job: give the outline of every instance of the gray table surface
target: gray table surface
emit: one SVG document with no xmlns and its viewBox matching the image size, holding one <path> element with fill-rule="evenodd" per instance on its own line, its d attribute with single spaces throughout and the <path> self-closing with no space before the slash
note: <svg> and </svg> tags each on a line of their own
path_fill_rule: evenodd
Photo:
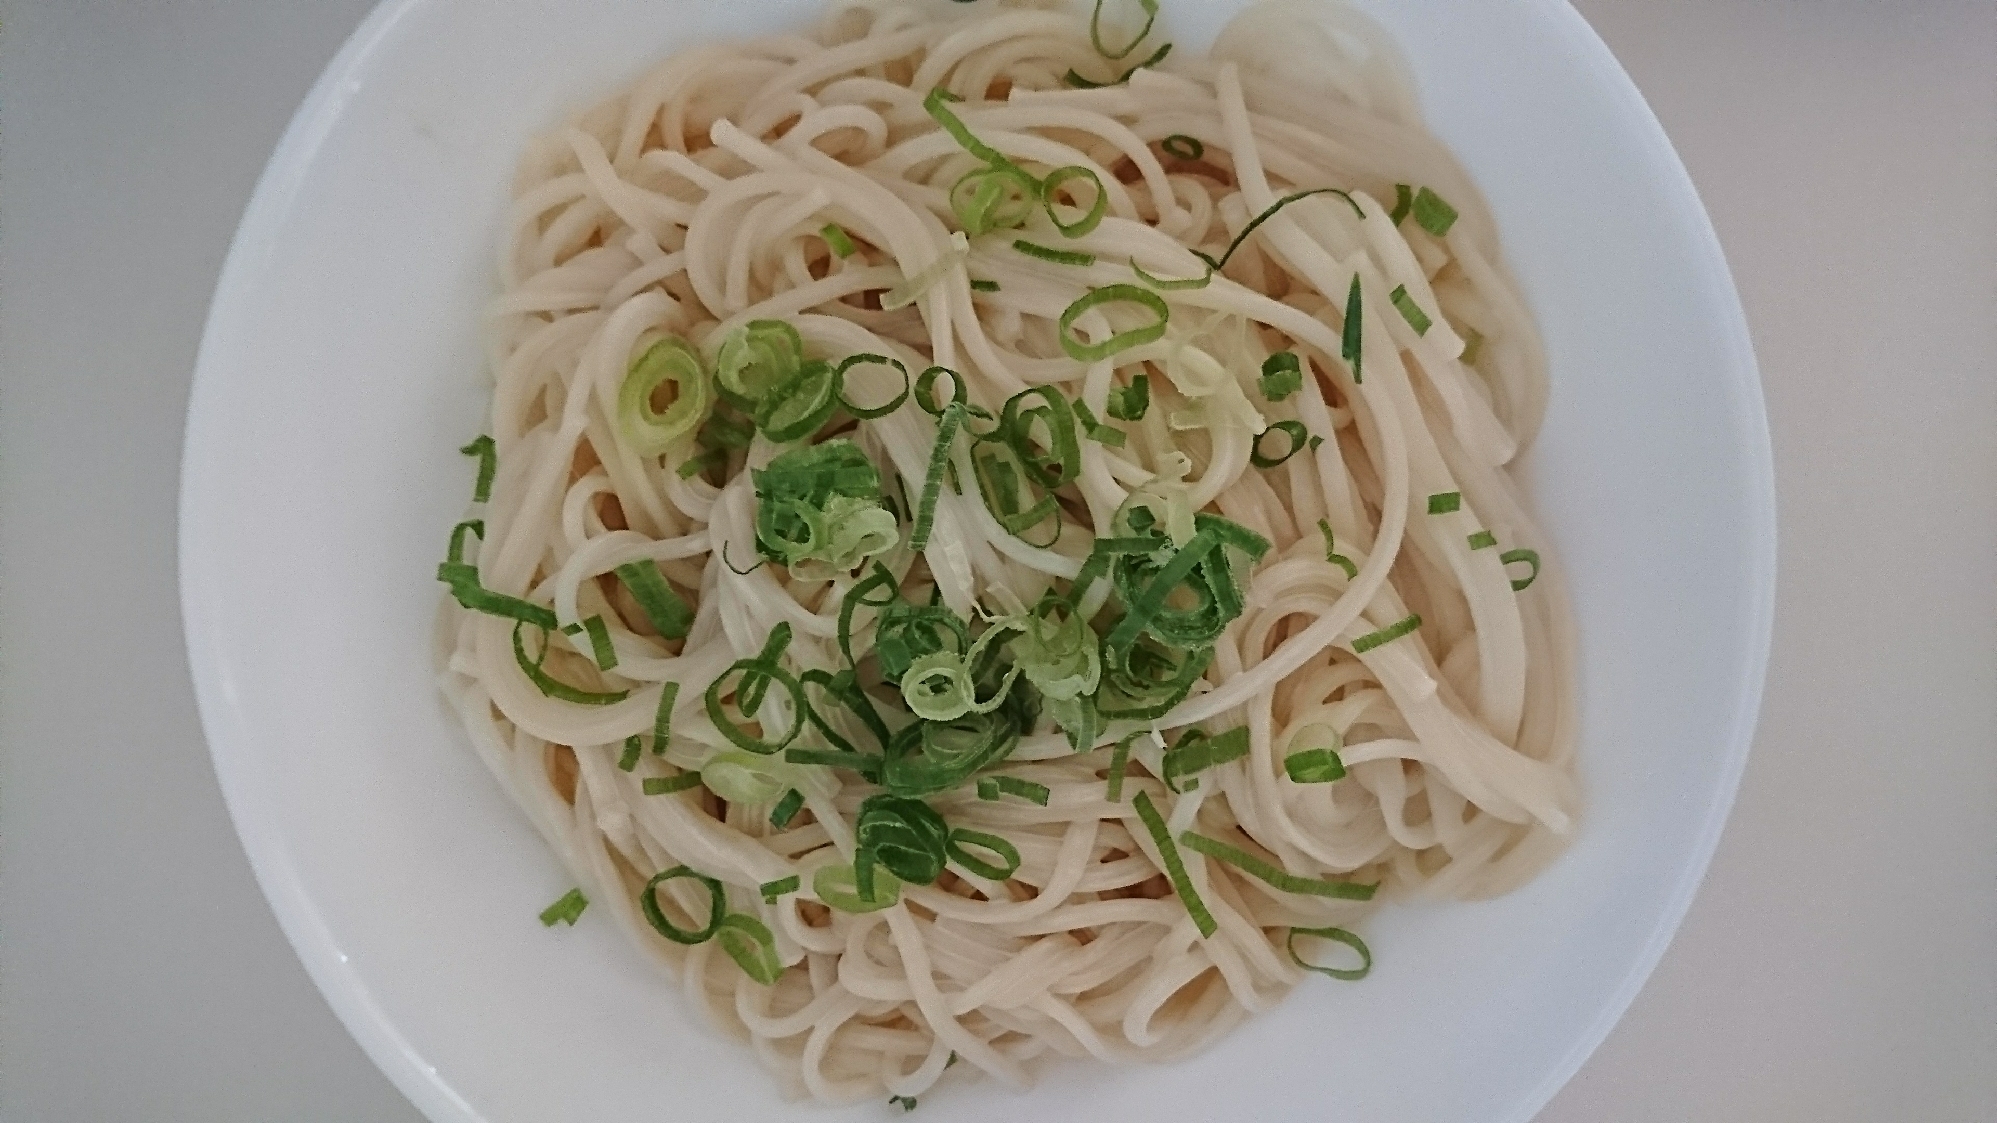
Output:
<svg viewBox="0 0 1997 1123">
<path fill-rule="evenodd" d="M 1985 0 L 1584 0 L 1580 3 L 1652 102 L 1702 190 L 1733 264 L 1760 354 L 1776 450 L 1782 559 L 1775 645 L 1762 724 L 1732 823 L 1686 926 L 1624 1021 L 1541 1118 L 1546 1122 L 1997 1120 L 1997 354 L 1997 5 Z M 346 1036 L 293 957 L 255 886 L 220 801 L 188 687 L 174 581 L 175 502 L 182 415 L 202 317 L 227 243 L 262 162 L 306 89 L 369 0 L 0 0 L 0 1114 L 9 1121 L 416 1121 L 416 1114 Z"/>
</svg>

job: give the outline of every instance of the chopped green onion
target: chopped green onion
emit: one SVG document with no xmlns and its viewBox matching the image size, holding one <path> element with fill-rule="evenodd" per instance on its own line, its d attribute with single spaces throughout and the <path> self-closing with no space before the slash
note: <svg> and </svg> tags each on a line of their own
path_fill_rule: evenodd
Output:
<svg viewBox="0 0 1997 1123">
<path fill-rule="evenodd" d="M 961 230 L 969 237 L 976 237 L 997 230 L 1021 226 L 1031 217 L 1033 209 L 1042 199 L 1044 184 L 1008 160 L 969 172 L 953 185 L 949 199 Z"/>
<path fill-rule="evenodd" d="M 803 807 L 805 798 L 802 792 L 794 788 L 787 792 L 772 810 L 769 820 L 772 827 L 779 830 L 785 829 Z"/>
<path fill-rule="evenodd" d="M 1106 402 L 1105 413 L 1112 419 L 1131 422 L 1141 421 L 1147 413 L 1150 399 L 1148 374 L 1137 374 L 1127 386 L 1112 386 Z"/>
<path fill-rule="evenodd" d="M 1347 771 L 1336 749 L 1332 747 L 1320 747 L 1301 750 L 1286 757 L 1284 763 L 1286 773 L 1293 782 L 1301 784 L 1333 782 L 1344 777 Z"/>
<path fill-rule="evenodd" d="M 1526 562 L 1532 571 L 1524 578 L 1511 580 L 1511 586 L 1514 591 L 1522 591 L 1531 585 L 1539 575 L 1540 559 L 1536 551 L 1529 549 L 1514 549 L 1500 554 L 1500 562 L 1507 565 L 1517 562 Z"/>
<path fill-rule="evenodd" d="M 776 799 L 786 790 L 792 772 L 778 761 L 737 749 L 728 749 L 716 753 L 707 760 L 700 771 L 702 784 L 729 803 L 764 804 Z"/>
<path fill-rule="evenodd" d="M 1427 512 L 1432 515 L 1452 513 L 1461 509 L 1461 492 L 1452 492 L 1435 493 L 1428 496 L 1427 505 Z"/>
<path fill-rule="evenodd" d="M 901 882 L 889 871 L 874 871 L 871 876 L 871 893 L 862 894 L 859 890 L 855 866 L 842 863 L 834 863 L 819 868 L 813 876 L 813 892 L 820 902 L 837 911 L 855 914 L 875 911 L 891 906 L 899 899 Z"/>
<path fill-rule="evenodd" d="M 529 662 L 521 632 L 524 622 L 516 622 L 513 631 L 512 643 L 517 665 L 545 696 L 584 705 L 603 706 L 622 701 L 631 691 L 597 692 L 584 690 L 559 681 L 545 671 L 543 667 L 550 645 L 544 640 L 539 658 Z M 545 628 L 542 635 L 548 636 Z"/>
<path fill-rule="evenodd" d="M 1078 165 L 1058 167 L 1045 176 L 1040 185 L 1044 208 L 1050 220 L 1065 237 L 1074 238 L 1085 236 L 1097 228 L 1106 212 L 1108 202 L 1107 193 L 1100 178 L 1092 169 Z M 1055 191 L 1068 180 L 1084 179 L 1094 186 L 1094 197 L 1080 218 L 1073 222 L 1063 222 L 1055 208 Z"/>
<path fill-rule="evenodd" d="M 918 554 L 926 548 L 933 525 L 935 509 L 941 490 L 944 468 L 949 462 L 951 444 L 963 420 L 965 407 L 962 403 L 954 402 L 943 409 L 917 509 L 916 518 L 910 540 L 910 549 Z"/>
<path fill-rule="evenodd" d="M 1324 539 L 1327 561 L 1339 567 L 1346 573 L 1348 580 L 1355 580 L 1358 573 L 1356 565 L 1347 557 L 1337 552 L 1332 528 L 1327 519 L 1319 519 L 1318 526 Z"/>
<path fill-rule="evenodd" d="M 1016 846 L 1001 837 L 962 828 L 950 832 L 946 844 L 948 858 L 973 873 L 992 881 L 1005 881 L 1018 871 L 1022 858 Z M 989 863 L 971 851 L 972 846 L 998 856 L 1001 864 Z"/>
<path fill-rule="evenodd" d="M 821 359 L 803 363 L 794 374 L 765 394 L 756 411 L 755 418 L 758 427 L 772 442 L 785 443 L 809 437 L 827 421 L 838 407 L 841 381 L 836 368 Z"/>
<path fill-rule="evenodd" d="M 899 1106 L 906 1112 L 915 1110 L 917 1103 L 917 1097 L 897 1095 L 890 1095 L 888 1102 L 890 1106 Z"/>
<path fill-rule="evenodd" d="M 1474 366 L 1481 352 L 1482 346 L 1485 340 L 1483 335 L 1475 329 L 1468 329 L 1464 336 L 1464 347 L 1459 357 L 1460 362 L 1467 366 Z"/>
<path fill-rule="evenodd" d="M 1395 183 L 1396 202 L 1389 215 L 1392 224 L 1398 227 L 1411 211 L 1414 198 L 1414 193 L 1410 185 L 1403 183 Z"/>
<path fill-rule="evenodd" d="M 836 381 L 835 393 L 838 405 L 856 418 L 867 420 L 875 419 L 891 413 L 907 400 L 910 393 L 910 381 L 907 369 L 899 360 L 876 354 L 864 353 L 850 356 L 839 363 L 835 371 Z M 893 367 L 903 378 L 903 387 L 886 405 L 868 408 L 856 405 L 846 393 L 846 377 L 849 370 L 858 365 L 877 365 Z"/>
<path fill-rule="evenodd" d="M 1198 277 L 1178 279 L 1168 279 L 1155 276 L 1138 265 L 1133 256 L 1130 260 L 1130 265 L 1134 273 L 1147 284 L 1162 291 L 1195 290 L 1207 287 L 1215 273 L 1211 265 L 1206 266 L 1204 273 Z"/>
<path fill-rule="evenodd" d="M 719 880 L 699 873 L 684 864 L 660 872 L 651 878 L 639 894 L 641 910 L 649 924 L 664 938 L 682 945 L 698 945 L 713 937 L 723 923 L 726 902 L 724 888 Z M 658 901 L 656 891 L 664 882 L 679 878 L 692 878 L 704 886 L 710 894 L 709 916 L 705 927 L 691 930 L 678 927 L 666 917 Z"/>
<path fill-rule="evenodd" d="M 846 231 L 836 224 L 826 224 L 819 233 L 834 254 L 841 258 L 851 257 L 858 251 L 856 246 Z"/>
<path fill-rule="evenodd" d="M 775 951 L 774 938 L 768 927 L 755 917 L 741 912 L 725 916 L 715 934 L 715 938 L 725 953 L 753 980 L 764 985 L 774 985 L 783 973 L 784 968 Z"/>
<path fill-rule="evenodd" d="M 573 636 L 586 632 L 591 646 L 592 656 L 600 669 L 611 670 L 617 666 L 617 655 L 609 637 L 607 627 L 600 615 L 593 615 L 580 624 L 572 624 L 561 629 L 565 634 Z"/>
<path fill-rule="evenodd" d="M 752 320 L 731 332 L 721 343 L 715 364 L 714 381 L 720 396 L 731 405 L 753 416 L 770 391 L 790 380 L 804 364 L 804 344 L 797 330 L 787 322 L 775 320 Z"/>
<path fill-rule="evenodd" d="M 1064 486 L 1080 476 L 1081 468 L 1074 413 L 1066 398 L 1055 388 L 1045 385 L 1032 387 L 1008 399 L 1002 408 L 997 433 L 1018 457 L 1026 473 L 1033 481 L 1050 490 Z M 1047 430 L 1050 455 L 1042 455 L 1036 446 L 1031 432 L 1034 419 L 1043 420 Z M 1030 409 L 1023 408 L 1028 399 L 1038 398 L 1043 405 Z"/>
<path fill-rule="evenodd" d="M 1188 729 L 1163 755 L 1162 778 L 1168 789 L 1179 795 L 1199 787 L 1197 779 L 1180 787 L 1176 780 L 1246 756 L 1250 746 L 1247 726 L 1238 726 L 1217 736 L 1210 736 L 1199 728 Z"/>
<path fill-rule="evenodd" d="M 1283 197 L 1254 217 L 1229 244 L 1224 253 L 1216 259 L 1198 250 L 1191 251 L 1216 271 L 1222 270 L 1234 253 L 1258 227 L 1271 218 L 1279 211 L 1290 204 L 1308 197 L 1328 193 L 1336 194 L 1345 199 L 1363 220 L 1364 213 L 1348 192 L 1337 188 L 1324 187 L 1297 192 Z"/>
<path fill-rule="evenodd" d="M 1298 967 L 1342 980 L 1355 981 L 1363 978 L 1371 971 L 1372 957 L 1367 945 L 1354 933 L 1338 927 L 1308 928 L 1292 927 L 1286 940 L 1286 947 L 1292 960 Z M 1303 959 L 1295 948 L 1295 940 L 1298 935 L 1313 936 L 1343 944 L 1357 952 L 1361 958 L 1361 965 L 1354 969 L 1343 969 L 1313 964 Z"/>
<path fill-rule="evenodd" d="M 935 396 L 935 384 L 942 375 L 949 375 L 952 386 L 952 395 L 949 404 L 968 405 L 968 383 L 962 374 L 950 368 L 941 366 L 931 366 L 919 375 L 913 386 L 913 397 L 918 407 L 932 416 L 941 417 L 945 407 L 937 404 Z"/>
<path fill-rule="evenodd" d="M 1131 41 L 1119 49 L 1113 51 L 1105 45 L 1102 39 L 1100 23 L 1106 0 L 1096 0 L 1090 23 L 1090 40 L 1096 51 L 1106 59 L 1119 60 L 1127 56 L 1148 36 L 1154 25 L 1159 11 L 1158 0 L 1137 0 L 1138 5 L 1145 15 L 1145 22 Z"/>
<path fill-rule="evenodd" d="M 1124 71 L 1108 82 L 1096 82 L 1081 75 L 1071 68 L 1064 76 L 1065 83 L 1071 87 L 1083 89 L 1098 89 L 1124 84 L 1139 70 L 1156 66 L 1168 56 L 1173 48 L 1173 44 L 1168 42 L 1161 45 L 1147 59 Z"/>
<path fill-rule="evenodd" d="M 1302 389 L 1303 377 L 1300 359 L 1293 351 L 1280 351 L 1271 355 L 1262 365 L 1259 387 L 1265 398 L 1272 402 L 1279 402 Z"/>
<path fill-rule="evenodd" d="M 478 457 L 480 462 L 475 485 L 473 503 L 483 503 L 489 501 L 497 465 L 496 445 L 491 435 L 481 435 L 458 450 L 465 455 Z"/>
<path fill-rule="evenodd" d="M 727 450 L 715 448 L 689 458 L 681 463 L 676 470 L 676 475 L 683 480 L 690 479 L 712 467 L 724 466 L 728 460 Z"/>
<path fill-rule="evenodd" d="M 461 565 L 465 544 L 467 534 L 478 537 L 483 542 L 485 524 L 483 520 L 466 520 L 454 525 L 449 540 L 447 562 Z"/>
<path fill-rule="evenodd" d="M 1181 160 L 1194 161 L 1202 158 L 1205 150 L 1203 142 L 1196 138 L 1183 134 L 1173 134 L 1160 141 L 1160 148 L 1167 154 Z"/>
<path fill-rule="evenodd" d="M 624 740 L 623 751 L 617 766 L 623 771 L 630 772 L 634 771 L 642 756 L 643 750 L 642 737 L 634 734 Z"/>
<path fill-rule="evenodd" d="M 1094 264 L 1096 257 L 1090 253 L 1061 250 L 1043 246 L 1025 239 L 1016 239 L 1013 243 L 1013 248 L 1023 254 L 1056 264 L 1086 267 Z"/>
<path fill-rule="evenodd" d="M 1341 357 L 1350 365 L 1355 385 L 1363 382 L 1362 371 L 1363 346 L 1362 291 L 1360 276 L 1355 273 L 1350 286 L 1343 320 L 1341 344 Z"/>
<path fill-rule="evenodd" d="M 1113 749 L 1108 772 L 1106 796 L 1110 802 L 1121 802 L 1122 790 L 1132 743 L 1143 731 L 1139 731 L 1125 736 L 1118 741 Z"/>
<path fill-rule="evenodd" d="M 1312 435 L 1307 444 L 1307 448 L 1314 453 L 1321 447 L 1325 440 L 1323 436 Z"/>
<path fill-rule="evenodd" d="M 1140 790 L 1133 799 L 1135 809 L 1158 849 L 1168 878 L 1203 938 L 1211 937 L 1217 930 L 1217 924 L 1199 896 L 1188 875 L 1182 859 L 1162 817 L 1153 804 L 1148 793 Z"/>
<path fill-rule="evenodd" d="M 882 793 L 870 796 L 862 802 L 854 829 L 856 845 L 902 882 L 923 885 L 932 884 L 945 867 L 950 830 L 940 815 L 920 799 Z M 865 871 L 856 866 L 857 887 L 866 890 Z"/>
<path fill-rule="evenodd" d="M 573 888 L 539 914 L 540 922 L 545 926 L 551 927 L 559 922 L 573 926 L 587 907 L 588 900 L 579 888 Z"/>
<path fill-rule="evenodd" d="M 694 611 L 667 581 L 655 560 L 643 559 L 618 565 L 614 572 L 661 637 L 670 640 L 683 639 L 688 635 L 695 616 Z"/>
<path fill-rule="evenodd" d="M 717 451 L 749 448 L 755 435 L 755 427 L 752 420 L 735 415 L 732 411 L 718 406 L 697 434 L 696 443 L 702 447 Z"/>
<path fill-rule="evenodd" d="M 1469 535 L 1467 539 L 1469 547 L 1472 551 L 1494 547 L 1497 543 L 1495 535 L 1486 528 Z"/>
<path fill-rule="evenodd" d="M 1458 218 L 1458 212 L 1448 203 L 1424 185 L 1415 196 L 1412 203 L 1412 213 L 1417 224 L 1435 237 L 1444 237 Z"/>
<path fill-rule="evenodd" d="M 1186 830 L 1179 837 L 1179 842 L 1189 849 L 1232 865 L 1278 889 L 1288 892 L 1339 899 L 1370 900 L 1378 889 L 1377 885 L 1296 876 L 1250 853 L 1213 838 Z"/>
<path fill-rule="evenodd" d="M 469 564 L 447 562 L 439 564 L 438 579 L 447 584 L 456 600 L 467 609 L 532 625 L 548 630 L 558 628 L 558 621 L 552 609 L 518 598 L 490 591 L 480 586 L 477 569 Z"/>
<path fill-rule="evenodd" d="M 1421 617 L 1417 614 L 1413 614 L 1393 624 L 1360 637 L 1353 642 L 1354 653 L 1363 653 L 1416 631 L 1421 625 Z"/>
<path fill-rule="evenodd" d="M 1092 290 L 1068 306 L 1058 320 L 1059 341 L 1064 351 L 1078 362 L 1092 363 L 1132 347 L 1152 342 L 1163 337 L 1170 312 L 1163 299 L 1150 290 L 1127 284 L 1114 284 Z M 1133 303 L 1141 306 L 1158 317 L 1154 323 L 1114 334 L 1099 343 L 1085 344 L 1071 333 L 1075 321 L 1088 311 L 1102 305 L 1115 303 Z"/>
<path fill-rule="evenodd" d="M 759 888 L 759 892 L 766 903 L 772 903 L 779 897 L 798 891 L 801 886 L 800 875 L 792 874 L 779 879 L 763 883 Z"/>
<path fill-rule="evenodd" d="M 1423 336 L 1432 325 L 1432 321 L 1407 292 L 1404 284 L 1396 287 L 1390 295 L 1389 300 L 1419 337 Z"/>
<path fill-rule="evenodd" d="M 618 395 L 617 418 L 622 431 L 642 457 L 662 454 L 672 443 L 698 427 L 709 410 L 709 382 L 697 351 L 681 338 L 670 336 L 658 340 L 630 362 Z M 662 413 L 652 408 L 653 395 L 662 384 L 669 381 L 675 385 L 674 400 Z"/>
<path fill-rule="evenodd" d="M 681 685 L 675 681 L 663 682 L 656 712 L 653 736 L 653 754 L 663 755 L 666 750 L 670 739 L 672 717 Z"/>
<path fill-rule="evenodd" d="M 643 794 L 649 796 L 673 794 L 689 790 L 703 785 L 704 781 L 703 773 L 699 771 L 687 771 L 671 777 L 647 777 L 642 780 L 641 787 Z"/>
<path fill-rule="evenodd" d="M 1044 808 L 1048 804 L 1051 793 L 1047 786 L 1012 775 L 999 775 L 980 779 L 979 787 L 980 797 L 995 799 L 1006 794 L 1017 796 Z M 984 797 L 985 786 L 989 781 L 995 794 L 990 797 Z"/>
<path fill-rule="evenodd" d="M 1281 465 L 1305 447 L 1309 434 L 1301 422 L 1293 420 L 1282 420 L 1270 424 L 1264 432 L 1257 435 L 1252 445 L 1250 460 L 1255 467 L 1267 469 Z M 1278 456 L 1270 456 L 1263 451 L 1263 441 L 1272 433 L 1282 433 L 1289 438 L 1288 447 Z"/>
<path fill-rule="evenodd" d="M 1095 440 L 1109 447 L 1120 448 L 1125 446 L 1127 437 L 1124 431 L 1100 422 L 1083 400 L 1077 399 L 1072 405 L 1073 411 L 1089 439 Z"/>
<path fill-rule="evenodd" d="M 969 286 L 975 291 L 988 293 L 1000 291 L 1000 286 L 998 282 L 984 279 L 972 279 Z"/>
<path fill-rule="evenodd" d="M 705 706 L 708 717 L 730 742 L 747 751 L 760 755 L 772 755 L 787 747 L 803 729 L 806 719 L 802 716 L 807 708 L 802 686 L 794 676 L 776 665 L 775 659 L 757 658 L 737 660 L 712 682 L 705 692 Z M 788 730 L 778 740 L 758 737 L 748 733 L 741 725 L 727 717 L 721 700 L 724 684 L 730 675 L 739 672 L 742 676 L 737 695 L 737 708 L 746 716 L 752 716 L 761 700 L 761 688 L 772 680 L 782 686 L 791 698 L 794 710 Z M 778 632 L 788 641 L 790 627 L 787 622 L 778 624 Z"/>
</svg>

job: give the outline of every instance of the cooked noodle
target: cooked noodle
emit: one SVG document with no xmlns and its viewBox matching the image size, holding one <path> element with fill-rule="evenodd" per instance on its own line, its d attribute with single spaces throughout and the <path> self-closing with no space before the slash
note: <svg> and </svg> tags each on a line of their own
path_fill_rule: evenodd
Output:
<svg viewBox="0 0 1997 1123">
<path fill-rule="evenodd" d="M 1393 48 L 1362 16 L 1328 5 L 1251 8 L 1203 59 L 1183 50 L 1104 89 L 1070 88 L 1068 70 L 1111 80 L 1151 51 L 1109 63 L 1091 45 L 1088 14 L 1063 7 L 839 0 L 816 32 L 687 50 L 531 145 L 516 184 L 491 322 L 497 474 L 468 552 L 483 588 L 551 607 L 562 625 L 602 618 L 616 667 L 600 671 L 588 634 L 548 634 L 547 674 L 623 700 L 588 706 L 543 693 L 517 663 L 514 621 L 448 604 L 440 635 L 443 688 L 480 754 L 574 874 L 717 1024 L 749 1043 L 792 1094 L 833 1102 L 925 1092 L 951 1063 L 1021 1083 L 1040 1054 L 1155 1061 L 1182 1056 L 1277 1001 L 1305 976 L 1284 949 L 1289 928 L 1354 927 L 1374 904 L 1284 892 L 1230 864 L 1182 850 L 1191 882 L 1219 927 L 1202 939 L 1132 803 L 1144 791 L 1179 831 L 1230 839 L 1294 875 L 1381 884 L 1378 900 L 1491 896 L 1521 883 L 1555 854 L 1572 827 L 1572 672 L 1559 573 L 1505 466 L 1531 437 L 1545 405 L 1544 354 L 1478 192 L 1420 121 Z M 1072 579 L 1139 486 L 1244 526 L 1270 543 L 1194 692 L 1134 740 L 1120 801 L 1106 794 L 1117 724 L 1079 753 L 1045 716 L 1006 758 L 1004 773 L 1049 789 L 1047 806 L 952 789 L 929 800 L 950 825 L 1010 839 L 1021 861 L 1002 883 L 959 867 L 872 913 L 827 909 L 812 890 L 818 867 L 855 861 L 855 815 L 874 786 L 848 771 L 767 758 L 805 803 L 784 829 L 771 826 L 771 804 L 642 790 L 732 747 L 702 706 L 707 685 L 789 623 L 789 666 L 837 670 L 839 609 L 865 568 L 815 581 L 760 557 L 752 474 L 783 450 L 760 435 L 719 472 L 679 472 L 701 449 L 687 433 L 659 455 L 641 455 L 619 423 L 618 396 L 636 355 L 667 334 L 689 340 L 708 364 L 729 334 L 760 319 L 792 323 L 816 358 L 871 353 L 963 372 L 970 402 L 992 412 L 1030 386 L 1052 385 L 1105 420 L 1109 391 L 1147 373 L 1152 404 L 1121 448 L 1084 440 L 1080 479 L 1062 491 L 1059 534 L 1026 541 L 1004 529 L 964 473 L 976 470 L 959 444 L 925 552 L 911 554 L 907 507 L 886 567 L 963 618 L 1016 612 Z M 977 163 L 923 108 L 939 85 L 976 138 L 1037 172 L 1078 164 L 1100 177 L 1108 215 L 1085 237 L 1065 239 L 1044 220 L 957 243 L 950 188 Z M 1213 255 L 1287 193 L 1333 185 L 1270 216 L 1206 287 L 1165 289 L 1166 335 L 1088 364 L 1064 354 L 1055 320 L 1091 288 L 1200 274 L 1189 246 Z M 713 940 L 687 947 L 658 937 L 637 903 L 653 873 L 684 864 L 727 886 L 727 908 L 766 923 L 784 971 L 772 986 L 754 980 Z M 919 495 L 938 423 L 912 403 L 878 419 L 832 423 L 878 466 L 889 496 Z M 1161 748 L 1191 724 L 1247 726 L 1248 754 L 1211 768 L 1183 795 L 1162 784 Z M 611 574 L 646 558 L 697 608 L 689 636 L 664 641 Z M 1426 186 L 1461 212 L 1443 237 L 1390 217 L 1399 184 Z M 1250 465 L 1256 431 L 1284 419 L 1325 440 L 1270 469 Z M 1284 773 L 1291 752 L 1342 743 L 1344 780 L 1297 784 Z M 680 683 L 668 745 L 625 770 L 628 737 L 649 738 L 665 682 Z M 1363 287 L 1363 382 L 1341 356 L 1343 316 L 1353 276 Z M 1277 350 L 1300 357 L 1301 392 L 1267 401 L 1256 375 Z M 1082 340 L 1130 329 L 1122 309 L 1095 308 L 1073 321 Z M 898 381 L 881 365 L 853 375 L 854 397 L 885 402 Z M 675 916 L 700 916 L 703 890 L 684 878 L 659 891 Z M 1052 264 L 1013 249 L 1015 236 L 1095 257 L 1090 265 Z M 1520 592 L 1500 553 L 1536 549 L 1538 579 Z M 1355 653 L 1355 642 L 1414 614 L 1413 633 Z M 1434 320 L 1421 335 L 1388 298 L 1398 287 Z M 884 309 L 882 295 L 911 278 L 929 282 L 906 306 Z M 802 888 L 767 902 L 757 888 L 795 873 Z M 1430 496 L 1460 493 L 1460 510 L 1430 513 Z M 836 254 L 826 224 L 850 234 L 852 256 Z"/>
</svg>

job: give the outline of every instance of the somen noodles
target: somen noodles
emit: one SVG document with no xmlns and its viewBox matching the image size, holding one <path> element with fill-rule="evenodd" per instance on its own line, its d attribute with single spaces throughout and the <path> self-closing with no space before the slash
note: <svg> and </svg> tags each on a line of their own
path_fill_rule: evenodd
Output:
<svg viewBox="0 0 1997 1123">
<path fill-rule="evenodd" d="M 922 1095 L 952 1066 L 1024 1082 L 1037 1055 L 1161 1061 L 1193 1051 L 1315 972 L 1358 979 L 1373 959 L 1358 929 L 1381 900 L 1504 893 L 1547 863 L 1574 825 L 1572 668 L 1559 573 L 1505 467 L 1531 438 L 1545 406 L 1544 355 L 1477 190 L 1420 121 L 1396 51 L 1364 17 L 1334 4 L 1260 4 L 1236 19 L 1205 59 L 1171 47 L 1152 0 L 1099 6 L 839 0 L 815 32 L 685 50 L 529 147 L 515 188 L 490 324 L 493 400 L 469 514 L 450 534 L 439 656 L 444 691 L 480 753 L 578 882 L 541 919 L 575 924 L 590 903 L 614 915 L 717 1024 L 748 1042 L 792 1093 L 827 1101 Z"/>
</svg>

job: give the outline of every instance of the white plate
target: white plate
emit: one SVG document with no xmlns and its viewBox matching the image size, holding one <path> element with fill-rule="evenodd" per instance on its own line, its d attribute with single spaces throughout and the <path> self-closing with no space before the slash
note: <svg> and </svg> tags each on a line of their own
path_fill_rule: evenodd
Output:
<svg viewBox="0 0 1997 1123">
<path fill-rule="evenodd" d="M 430 579 L 470 480 L 457 446 L 479 431 L 486 394 L 477 332 L 511 170 L 527 136 L 673 49 L 706 38 L 791 27 L 817 13 L 818 0 L 701 3 L 694 0 L 389 0 L 358 30 L 311 92 L 264 173 L 218 285 L 190 405 L 183 483 L 181 567 L 191 663 L 220 781 L 258 877 L 308 971 L 370 1056 L 435 1121 L 881 1118 L 881 1103 L 837 1113 L 782 1106 L 746 1050 L 717 1037 L 603 917 L 549 932 L 534 915 L 568 886 L 563 874 L 448 721 L 434 691 L 428 638 L 440 587 Z M 1317 981 L 1190 1063 L 1160 1069 L 1058 1064 L 1027 1094 L 986 1084 L 925 1097 L 924 1120 L 1322 1118 L 1431 1123 L 1527 1120 L 1580 1064 L 1631 1000 L 1682 917 L 1716 842 L 1750 743 L 1767 650 L 1773 583 L 1773 486 L 1760 392 L 1741 311 L 1707 217 L 1661 130 L 1611 55 L 1572 9 L 1553 0 L 1379 0 L 1370 4 L 1410 53 L 1427 115 L 1485 189 L 1550 347 L 1554 396 L 1531 470 L 1537 499 L 1570 572 L 1582 650 L 1584 829 L 1570 852 L 1523 892 L 1485 905 L 1388 908 L 1368 929 L 1380 963 L 1362 985 Z M 1207 40 L 1239 3 L 1166 0 L 1180 42 Z"/>
</svg>

